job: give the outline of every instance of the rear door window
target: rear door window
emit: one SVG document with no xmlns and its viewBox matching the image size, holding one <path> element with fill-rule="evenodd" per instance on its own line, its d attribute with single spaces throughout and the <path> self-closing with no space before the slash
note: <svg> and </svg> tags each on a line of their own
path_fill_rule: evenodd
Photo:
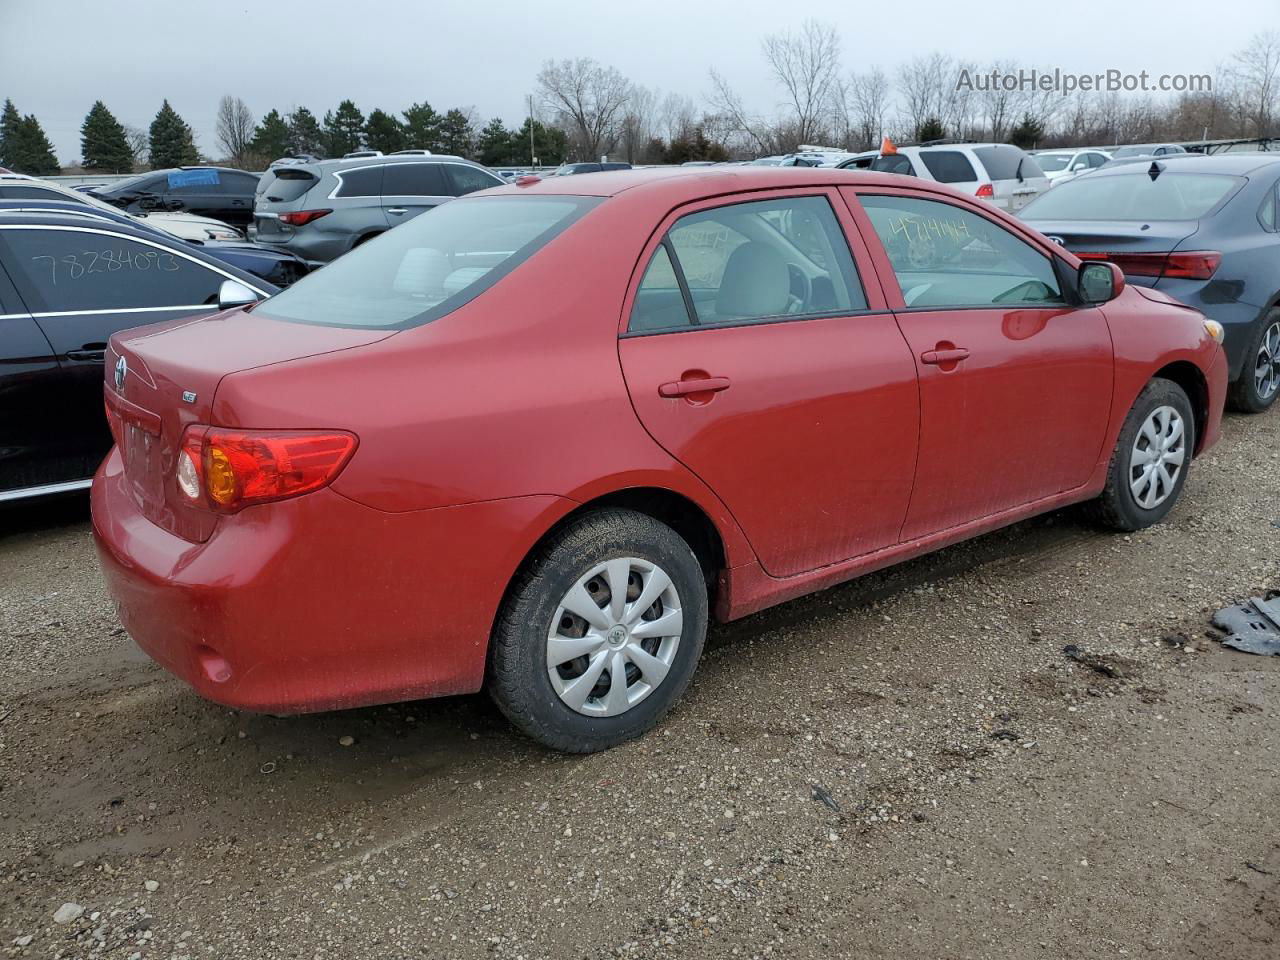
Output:
<svg viewBox="0 0 1280 960">
<path fill-rule="evenodd" d="M 447 174 L 451 187 L 448 194 L 458 196 L 500 185 L 504 182 L 501 179 L 482 170 L 474 167 L 451 163 L 442 165 L 447 168 Z"/>
<path fill-rule="evenodd" d="M 968 158 L 960 151 L 921 151 L 920 159 L 936 181 L 944 183 L 973 182 L 979 179 Z"/>
<path fill-rule="evenodd" d="M 376 197 L 381 196 L 384 167 L 380 166 L 344 170 L 335 175 L 340 179 L 340 185 L 334 196 L 341 198 L 364 197 Z"/>
<path fill-rule="evenodd" d="M 450 187 L 446 185 L 441 163 L 406 163 L 404 164 L 390 164 L 386 166 L 382 183 L 382 195 L 386 197 L 402 196 L 447 196 L 454 195 Z"/>
<path fill-rule="evenodd" d="M 165 248 L 109 232 L 66 228 L 50 229 L 30 227 L 0 230 L 0 246 L 7 247 L 6 263 L 16 274 L 13 278 L 33 312 L 96 311 L 216 304 L 218 291 L 225 276 Z"/>
</svg>

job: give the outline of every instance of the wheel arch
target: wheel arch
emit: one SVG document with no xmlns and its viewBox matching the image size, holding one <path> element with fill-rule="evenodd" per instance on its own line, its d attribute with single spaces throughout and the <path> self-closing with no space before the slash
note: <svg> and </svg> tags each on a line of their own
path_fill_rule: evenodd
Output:
<svg viewBox="0 0 1280 960">
<path fill-rule="evenodd" d="M 1209 387 L 1203 371 L 1193 362 L 1186 360 L 1177 360 L 1164 365 L 1153 374 L 1153 378 L 1165 379 L 1173 382 L 1183 389 L 1191 402 L 1194 419 L 1196 441 L 1195 454 L 1199 454 L 1202 449 L 1209 417 Z"/>
</svg>

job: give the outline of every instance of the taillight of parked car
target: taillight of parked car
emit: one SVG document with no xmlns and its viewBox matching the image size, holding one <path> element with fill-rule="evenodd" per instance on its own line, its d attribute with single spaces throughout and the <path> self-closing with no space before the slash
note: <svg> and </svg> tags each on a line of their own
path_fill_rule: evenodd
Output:
<svg viewBox="0 0 1280 960">
<path fill-rule="evenodd" d="M 1081 260 L 1104 260 L 1114 263 L 1127 275 L 1149 277 L 1206 280 L 1211 278 L 1220 264 L 1222 254 L 1216 251 L 1188 251 L 1168 253 L 1121 253 L 1085 252 L 1076 254 Z"/>
<path fill-rule="evenodd" d="M 282 213 L 278 215 L 280 221 L 291 226 L 303 226 L 321 218 L 331 213 L 332 209 L 315 209 L 294 212 Z"/>
<path fill-rule="evenodd" d="M 289 430 L 232 430 L 195 424 L 185 430 L 179 448 L 176 481 L 180 493 L 193 505 L 201 505 L 219 512 L 233 513 L 248 505 L 296 497 L 328 485 L 339 473 L 356 449 L 357 437 L 344 431 Z"/>
<path fill-rule="evenodd" d="M 981 184 L 976 192 L 976 197 L 984 199 L 994 199 L 994 189 L 992 183 Z"/>
</svg>

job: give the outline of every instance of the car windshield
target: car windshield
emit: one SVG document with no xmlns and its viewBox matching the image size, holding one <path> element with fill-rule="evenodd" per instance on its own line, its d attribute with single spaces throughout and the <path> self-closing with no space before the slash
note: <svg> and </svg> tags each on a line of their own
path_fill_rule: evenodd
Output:
<svg viewBox="0 0 1280 960">
<path fill-rule="evenodd" d="M 1199 219 L 1210 211 L 1242 182 L 1240 178 L 1223 175 L 1165 173 L 1152 180 L 1145 171 L 1135 175 L 1092 176 L 1074 179 L 1043 194 L 1022 210 L 1021 217 L 1025 220 L 1137 220 L 1146 221 Z"/>
<path fill-rule="evenodd" d="M 1112 159 L 1121 158 L 1151 155 L 1156 148 L 1154 145 L 1134 145 L 1120 148 L 1112 151 Z"/>
<path fill-rule="evenodd" d="M 445 203 L 361 246 L 255 308 L 255 314 L 297 322 L 350 327 L 404 328 L 432 321 L 462 306 L 498 281 L 603 199 L 571 196 L 535 197 L 498 196 L 463 199 Z"/>
<path fill-rule="evenodd" d="M 1035 157 L 1037 163 L 1041 170 L 1047 173 L 1061 171 L 1066 168 L 1073 155 L 1069 153 L 1064 153 L 1060 154 L 1036 154 Z"/>
</svg>

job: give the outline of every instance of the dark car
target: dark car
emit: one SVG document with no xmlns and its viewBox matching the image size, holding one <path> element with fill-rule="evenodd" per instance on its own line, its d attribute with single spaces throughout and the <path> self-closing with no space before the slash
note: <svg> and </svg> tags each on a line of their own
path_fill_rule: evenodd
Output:
<svg viewBox="0 0 1280 960">
<path fill-rule="evenodd" d="M 632 164 L 625 162 L 609 162 L 586 162 L 566 163 L 557 168 L 550 176 L 563 176 L 607 171 L 628 170 L 632 169 Z"/>
<path fill-rule="evenodd" d="M 1157 289 L 1201 311 L 1225 327 L 1232 404 L 1239 409 L 1255 413 L 1272 405 L 1280 391 L 1280 233 L 1277 228 L 1277 184 L 1280 179 L 1280 155 L 1238 153 L 1216 156 L 1178 154 L 1151 161 L 1110 165 L 1053 188 L 1022 210 L 1022 218 L 1083 259 L 1106 259 L 1118 265 L 1131 283 Z"/>
<path fill-rule="evenodd" d="M 210 256 L 197 247 L 146 228 L 75 214 L 34 211 L 1 211 L 0 216 L 0 502 L 84 488 L 112 442 L 103 410 L 103 360 L 108 338 L 119 330 L 164 320 L 217 311 L 225 282 L 235 280 L 239 300 L 264 298 L 278 292 L 275 286 Z"/>
<path fill-rule="evenodd" d="M 259 179 L 257 175 L 236 169 L 217 167 L 183 167 L 145 173 L 93 189 L 92 194 L 130 212 L 151 212 L 157 210 L 179 210 L 210 217 L 243 227 L 252 222 L 255 192 Z"/>
<path fill-rule="evenodd" d="M 131 214 L 100 207 L 94 207 L 73 202 L 49 200 L 0 200 L 0 211 L 10 210 L 31 211 L 44 210 L 132 226 L 158 234 L 166 240 L 175 240 L 198 247 L 210 255 L 282 288 L 290 285 L 310 271 L 310 266 L 305 260 L 287 251 L 261 244 L 242 241 L 193 240 L 176 237 Z"/>
</svg>

